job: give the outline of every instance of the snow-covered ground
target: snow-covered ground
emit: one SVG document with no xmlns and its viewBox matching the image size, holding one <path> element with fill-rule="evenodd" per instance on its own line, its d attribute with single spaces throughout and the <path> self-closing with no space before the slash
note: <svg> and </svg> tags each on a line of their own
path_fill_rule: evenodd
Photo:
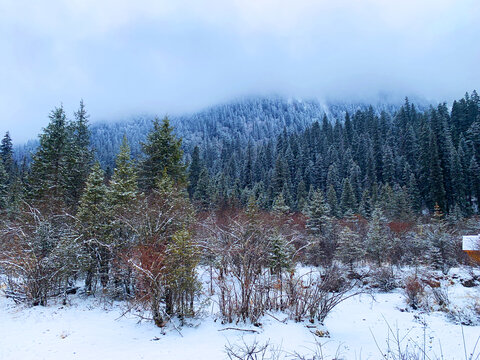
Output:
<svg viewBox="0 0 480 360">
<path fill-rule="evenodd" d="M 331 338 L 321 338 L 312 334 L 315 329 L 308 328 L 306 323 L 280 322 L 286 315 L 274 314 L 263 319 L 261 328 L 239 324 L 235 325 L 222 325 L 211 316 L 194 321 L 192 326 L 183 327 L 180 334 L 172 328 L 163 336 L 160 329 L 145 321 L 138 323 L 138 318 L 132 315 L 122 316 L 124 305 L 117 303 L 106 305 L 102 300 L 73 295 L 66 306 L 51 303 L 48 307 L 28 307 L 16 305 L 0 294 L 0 359 L 222 359 L 226 358 L 225 345 L 232 344 L 251 343 L 257 339 L 260 343 L 268 342 L 284 350 L 283 354 L 296 352 L 311 355 L 319 342 L 325 359 L 339 358 L 350 359 L 382 359 L 378 346 L 385 351 L 389 328 L 402 339 L 402 345 L 425 347 L 431 358 L 433 354 L 444 359 L 465 359 L 464 344 L 461 325 L 454 324 L 444 313 L 437 312 L 427 313 L 404 311 L 406 305 L 402 289 L 388 293 L 378 293 L 373 296 L 362 294 L 349 299 L 338 306 L 326 319 L 325 326 Z M 464 288 L 459 282 L 450 286 L 450 299 L 460 306 L 473 297 L 480 296 L 478 287 Z M 480 326 L 463 326 L 467 354 L 471 352 L 480 334 Z M 259 333 L 250 333 L 234 330 L 224 330 L 229 327 L 255 330 Z"/>
</svg>

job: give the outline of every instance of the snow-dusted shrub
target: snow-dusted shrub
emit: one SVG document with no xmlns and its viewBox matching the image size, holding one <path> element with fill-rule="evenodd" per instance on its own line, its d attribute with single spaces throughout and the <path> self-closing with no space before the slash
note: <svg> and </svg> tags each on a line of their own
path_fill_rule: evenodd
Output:
<svg viewBox="0 0 480 360">
<path fill-rule="evenodd" d="M 270 234 L 264 230 L 260 221 L 252 209 L 250 213 L 237 215 L 233 217 L 211 219 L 208 228 L 209 235 L 205 245 L 213 260 L 216 274 L 215 279 L 216 285 L 219 290 L 219 305 L 222 316 L 226 322 L 233 322 L 235 318 L 244 321 L 248 319 L 254 323 L 264 314 L 268 301 L 266 294 L 272 285 L 268 278 L 270 271 L 271 259 Z"/>
<path fill-rule="evenodd" d="M 408 305 L 414 309 L 418 309 L 421 305 L 422 299 L 425 293 L 425 289 L 424 285 L 420 279 L 416 276 L 410 276 L 405 279 L 405 284 L 404 290 L 406 298 Z"/>
<path fill-rule="evenodd" d="M 78 242 L 78 236 L 72 225 L 71 217 L 67 215 L 44 215 L 40 210 L 26 206 L 25 210 L 13 221 L 5 224 L 0 235 L 0 272 L 6 276 L 7 282 L 6 294 L 17 302 L 26 302 L 32 305 L 47 305 L 48 299 L 55 296 L 64 295 L 71 289 L 74 277 L 78 274 L 82 250 Z"/>
<path fill-rule="evenodd" d="M 132 250 L 129 261 L 135 281 L 135 294 L 134 301 L 150 312 L 153 320 L 157 326 L 163 327 L 171 317 L 178 316 L 182 321 L 186 317 L 194 315 L 194 300 L 200 289 L 200 284 L 197 278 L 196 269 L 199 259 L 196 247 L 189 233 L 184 229 L 174 234 L 171 240 L 167 245 L 159 244 L 154 244 L 139 246 Z"/>
<path fill-rule="evenodd" d="M 393 267 L 389 266 L 385 266 L 379 268 L 372 272 L 372 278 L 373 286 L 379 289 L 380 291 L 387 292 L 391 291 L 397 287 L 397 284 L 393 270 Z"/>
<path fill-rule="evenodd" d="M 242 344 L 229 344 L 225 346 L 225 351 L 228 359 L 233 360 L 272 360 L 283 359 L 282 353 L 281 349 L 274 348 L 269 342 L 261 343 L 256 339 L 252 342 L 248 343 L 244 338 Z"/>
<path fill-rule="evenodd" d="M 289 305 L 288 310 L 292 318 L 296 321 L 300 321 L 307 319 L 312 322 L 316 320 L 323 322 L 330 312 L 338 305 L 345 300 L 362 292 L 357 286 L 357 281 L 347 279 L 347 271 L 333 264 L 332 266 L 291 278 L 288 285 L 287 297 Z"/>
<path fill-rule="evenodd" d="M 432 295 L 435 301 L 436 305 L 440 307 L 440 309 L 445 310 L 447 310 L 450 305 L 450 300 L 448 290 L 449 289 L 445 286 L 440 286 L 436 287 L 431 287 Z"/>
<path fill-rule="evenodd" d="M 450 318 L 455 322 L 459 323 L 463 325 L 472 326 L 480 326 L 480 297 L 472 297 L 467 303 L 460 306 L 452 304 L 448 307 L 448 313 Z"/>
</svg>

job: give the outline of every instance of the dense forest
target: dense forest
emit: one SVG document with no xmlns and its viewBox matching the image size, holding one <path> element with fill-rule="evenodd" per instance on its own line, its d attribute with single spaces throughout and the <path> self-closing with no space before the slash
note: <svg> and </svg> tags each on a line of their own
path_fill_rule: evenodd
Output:
<svg viewBox="0 0 480 360">
<path fill-rule="evenodd" d="M 331 309 L 356 288 L 355 268 L 359 264 L 376 264 L 379 286 L 390 287 L 391 265 L 429 265 L 445 272 L 453 265 L 467 261 L 459 246 L 459 234 L 479 230 L 477 217 L 480 194 L 480 98 L 475 91 L 449 106 L 444 103 L 420 111 L 406 99 L 404 105 L 390 110 L 369 107 L 325 113 L 314 103 L 257 100 L 223 107 L 194 116 L 175 129 L 167 118 L 141 121 L 148 130 L 143 140 L 140 127 L 119 125 L 119 130 L 111 134 L 104 132 L 118 125 L 98 126 L 93 135 L 83 101 L 71 120 L 61 106 L 53 110 L 30 161 L 17 161 L 8 132 L 2 140 L 0 151 L 0 273 L 7 278 L 7 295 L 20 302 L 45 305 L 50 298 L 79 290 L 78 281 L 83 281 L 82 289 L 88 296 L 101 288 L 108 297 L 126 299 L 150 313 L 157 326 L 164 326 L 173 315 L 184 318 L 193 314 L 201 291 L 219 292 L 220 313 L 225 322 L 256 320 L 269 309 L 285 311 L 298 322 L 306 318 L 323 320 Z M 319 267 L 321 274 L 306 286 L 295 277 L 296 264 Z M 202 289 L 196 270 L 200 266 L 210 269 L 210 289 Z M 117 151 L 116 139 L 122 131 L 122 141 Z M 133 137 L 136 150 L 130 149 Z"/>
</svg>

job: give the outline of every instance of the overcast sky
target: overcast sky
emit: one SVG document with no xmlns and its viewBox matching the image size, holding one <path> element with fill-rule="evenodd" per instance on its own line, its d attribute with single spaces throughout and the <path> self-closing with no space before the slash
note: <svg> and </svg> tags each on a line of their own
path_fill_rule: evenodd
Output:
<svg viewBox="0 0 480 360">
<path fill-rule="evenodd" d="M 480 0 L 474 0 L 239 0 L 212 0 L 202 1 L 166 0 L 69 0 L 62 1 L 0 0 L 0 133 L 10 130 L 15 141 L 22 141 L 35 136 L 48 122 L 48 112 L 62 102 L 70 116 L 83 97 L 92 120 L 114 119 L 139 112 L 154 112 L 162 115 L 189 112 L 243 95 L 273 93 L 302 98 L 371 99 L 383 92 L 396 96 L 417 95 L 430 99 L 447 100 L 460 97 L 480 85 Z"/>
</svg>

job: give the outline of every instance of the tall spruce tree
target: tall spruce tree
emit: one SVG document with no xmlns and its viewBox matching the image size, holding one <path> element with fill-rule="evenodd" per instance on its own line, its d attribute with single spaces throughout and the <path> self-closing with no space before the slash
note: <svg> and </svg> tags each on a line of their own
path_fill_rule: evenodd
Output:
<svg viewBox="0 0 480 360">
<path fill-rule="evenodd" d="M 379 266 L 387 259 L 388 249 L 388 242 L 386 238 L 386 234 L 385 225 L 386 221 L 380 208 L 377 207 L 374 211 L 372 215 L 372 219 L 369 228 L 367 236 L 367 243 L 366 245 L 367 253 L 372 261 L 374 261 Z"/>
<path fill-rule="evenodd" d="M 6 133 L 1 142 L 0 147 L 0 157 L 3 163 L 4 169 L 8 176 L 8 181 L 10 184 L 13 180 L 14 174 L 14 167 L 15 163 L 13 157 L 13 144 L 9 132 Z"/>
<path fill-rule="evenodd" d="M 211 203 L 212 191 L 210 179 L 207 168 L 203 167 L 199 175 L 198 182 L 197 182 L 195 191 L 193 195 L 193 198 L 196 203 L 201 209 L 206 210 L 210 208 L 212 204 Z"/>
<path fill-rule="evenodd" d="M 141 181 L 144 188 L 148 191 L 154 189 L 158 180 L 162 177 L 164 172 L 176 183 L 183 185 L 186 183 L 186 168 L 183 162 L 183 152 L 181 148 L 182 140 L 174 135 L 169 119 L 166 116 L 161 123 L 157 117 L 153 123 L 153 129 L 147 136 L 146 142 L 141 144 L 145 155 L 142 165 Z"/>
<path fill-rule="evenodd" d="M 188 172 L 188 191 L 191 198 L 195 192 L 200 175 L 200 173 L 202 170 L 202 166 L 200 156 L 200 151 L 198 146 L 195 146 L 192 154 L 191 161 Z"/>
<path fill-rule="evenodd" d="M 105 174 L 97 161 L 93 166 L 90 174 L 87 179 L 85 190 L 81 197 L 77 215 L 79 229 L 82 235 L 82 243 L 87 254 L 87 258 L 84 261 L 85 270 L 87 274 L 85 284 L 87 291 L 91 293 L 93 282 L 98 275 L 104 288 L 107 284 L 109 279 L 109 264 L 111 260 L 111 243 L 112 239 L 111 228 L 111 214 L 108 204 L 108 189 L 105 183 Z"/>
<path fill-rule="evenodd" d="M 117 156 L 114 172 L 110 182 L 109 192 L 109 199 L 114 212 L 124 211 L 138 198 L 137 173 L 135 163 L 131 158 L 131 150 L 126 136 L 124 135 L 120 150 Z"/>
<path fill-rule="evenodd" d="M 4 165 L 2 161 L 0 161 L 0 214 L 5 210 L 6 210 L 8 202 L 8 175 L 4 168 Z"/>
<path fill-rule="evenodd" d="M 46 205 L 52 210 L 65 205 L 66 187 L 68 172 L 67 161 L 68 137 L 66 116 L 63 107 L 61 106 L 52 111 L 49 116 L 50 122 L 43 132 L 40 136 L 40 143 L 36 152 L 32 157 L 32 162 L 30 175 L 28 180 L 29 190 L 29 198 L 37 203 Z"/>
<path fill-rule="evenodd" d="M 323 233 L 331 220 L 329 215 L 330 209 L 329 205 L 325 203 L 324 196 L 320 189 L 313 192 L 313 193 L 308 203 L 306 208 L 306 212 L 307 218 L 306 227 L 310 234 L 315 235 L 319 235 Z"/>
<path fill-rule="evenodd" d="M 344 214 L 351 213 L 355 213 L 357 210 L 357 200 L 354 193 L 349 179 L 347 178 L 344 182 L 340 205 L 342 213 Z"/>
<path fill-rule="evenodd" d="M 75 206 L 79 200 L 93 162 L 93 152 L 90 148 L 90 132 L 88 122 L 89 115 L 87 113 L 83 101 L 81 99 L 78 111 L 74 113 L 75 120 L 69 123 L 67 127 L 68 139 L 66 146 L 66 182 L 65 187 L 67 202 L 71 205 Z"/>
</svg>

